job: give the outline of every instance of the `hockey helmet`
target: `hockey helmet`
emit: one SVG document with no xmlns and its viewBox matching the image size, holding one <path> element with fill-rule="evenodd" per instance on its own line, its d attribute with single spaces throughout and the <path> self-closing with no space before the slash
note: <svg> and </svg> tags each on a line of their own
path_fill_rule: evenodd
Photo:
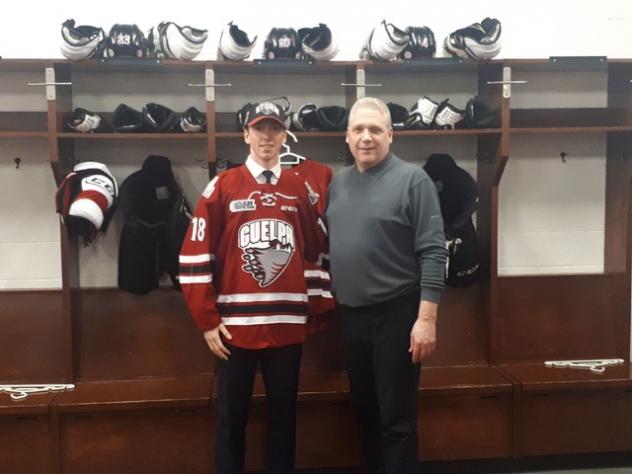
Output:
<svg viewBox="0 0 632 474">
<path fill-rule="evenodd" d="M 298 34 L 301 41 L 301 45 L 303 53 L 306 57 L 324 61 L 333 59 L 338 52 L 338 48 L 332 39 L 332 34 L 330 29 L 325 23 L 319 23 L 318 26 L 311 28 L 302 28 L 298 30 Z"/>
<path fill-rule="evenodd" d="M 83 133 L 99 131 L 104 131 L 106 124 L 104 120 L 98 115 L 84 108 L 75 108 L 66 125 L 70 130 Z"/>
<path fill-rule="evenodd" d="M 62 54 L 67 58 L 73 60 L 79 60 L 92 58 L 100 55 L 101 50 L 105 36 L 103 29 L 97 27 L 85 25 L 75 26 L 75 19 L 67 19 L 62 25 L 61 31 L 62 41 L 60 48 Z"/>
<path fill-rule="evenodd" d="M 319 122 L 316 114 L 317 108 L 316 104 L 309 103 L 301 106 L 291 115 L 291 129 L 297 131 L 314 131 L 319 130 Z"/>
<path fill-rule="evenodd" d="M 483 60 L 487 60 L 497 56 L 501 48 L 500 35 L 501 37 L 501 25 L 500 21 L 487 17 L 480 23 L 475 23 L 467 27 L 459 29 L 450 34 L 445 38 L 444 47 L 450 54 L 463 58 L 467 58 Z"/>
<path fill-rule="evenodd" d="M 395 130 L 403 130 L 407 128 L 407 124 L 409 119 L 409 111 L 404 107 L 400 105 L 395 103 L 390 102 L 386 104 L 389 110 L 391 118 L 392 128 Z"/>
<path fill-rule="evenodd" d="M 145 38 L 138 26 L 134 24 L 114 24 L 111 28 L 107 37 L 104 52 L 104 57 L 109 58 L 129 57 L 136 58 L 143 58 L 146 53 L 147 46 Z"/>
<path fill-rule="evenodd" d="M 298 34 L 294 28 L 272 28 L 267 37 L 264 44 L 264 59 L 302 59 L 301 44 Z"/>
<path fill-rule="evenodd" d="M 434 33 L 429 27 L 414 27 L 410 26 L 405 30 L 409 37 L 409 40 L 405 48 L 399 53 L 399 58 L 406 60 L 428 58 L 432 58 L 436 51 L 436 45 Z"/>
<path fill-rule="evenodd" d="M 208 31 L 203 29 L 198 29 L 188 26 L 180 26 L 172 22 L 161 22 L 157 27 L 153 27 L 148 34 L 148 42 L 155 55 L 160 58 L 167 58 L 187 60 L 191 60 L 199 55 L 208 36 Z"/>
<path fill-rule="evenodd" d="M 206 116 L 195 107 L 189 107 L 180 117 L 178 125 L 181 131 L 191 133 L 195 133 L 204 131 L 206 127 L 207 121 Z"/>
<path fill-rule="evenodd" d="M 114 110 L 113 121 L 112 119 L 114 132 L 124 133 L 139 132 L 143 131 L 143 125 L 144 121 L 143 117 L 143 113 L 125 104 L 121 104 Z"/>
<path fill-rule="evenodd" d="M 476 96 L 475 96 L 466 103 L 464 118 L 462 124 L 463 128 L 493 128 L 499 126 L 498 119 L 498 114 Z"/>
<path fill-rule="evenodd" d="M 345 107 L 338 106 L 332 105 L 334 106 L 327 106 L 318 108 L 316 112 L 320 130 L 327 131 L 342 131 L 346 130 L 348 122 L 349 112 Z"/>
<path fill-rule="evenodd" d="M 172 109 L 157 103 L 148 103 L 143 109 L 143 130 L 149 132 L 169 132 L 173 130 L 178 123 L 178 117 Z"/>
<path fill-rule="evenodd" d="M 394 60 L 398 55 L 406 46 L 409 40 L 408 34 L 404 31 L 398 28 L 391 23 L 387 23 L 383 19 L 380 24 L 373 28 L 360 55 L 362 59 L 376 59 L 386 61 Z"/>
<path fill-rule="evenodd" d="M 237 60 L 242 60 L 247 58 L 250 54 L 254 46 L 257 39 L 256 35 L 251 41 L 247 34 L 231 21 L 224 29 L 221 34 L 218 49 L 218 56 L 220 59 Z"/>
</svg>

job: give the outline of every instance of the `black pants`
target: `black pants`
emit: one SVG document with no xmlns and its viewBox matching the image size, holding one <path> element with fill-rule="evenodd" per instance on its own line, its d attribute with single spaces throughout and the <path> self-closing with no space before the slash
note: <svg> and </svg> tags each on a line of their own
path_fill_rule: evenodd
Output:
<svg viewBox="0 0 632 474">
<path fill-rule="evenodd" d="M 412 363 L 411 355 L 408 351 L 410 344 L 410 332 L 418 313 L 420 293 L 416 292 L 374 305 L 354 308 L 340 305 L 345 361 L 349 377 L 352 397 L 357 408 L 360 428 L 363 438 L 369 472 L 377 474 L 413 474 L 417 468 L 417 388 L 419 383 L 420 365 Z"/>
<path fill-rule="evenodd" d="M 268 474 L 289 474 L 294 472 L 295 462 L 296 403 L 302 344 L 297 344 L 285 347 L 257 350 L 242 349 L 227 345 L 231 353 L 227 361 L 220 360 L 218 367 L 218 385 L 219 409 L 216 442 L 216 462 L 217 474 L 242 474 L 244 470 L 245 444 L 245 430 L 256 371 L 259 363 L 267 394 L 268 430 L 266 450 L 266 466 Z"/>
</svg>

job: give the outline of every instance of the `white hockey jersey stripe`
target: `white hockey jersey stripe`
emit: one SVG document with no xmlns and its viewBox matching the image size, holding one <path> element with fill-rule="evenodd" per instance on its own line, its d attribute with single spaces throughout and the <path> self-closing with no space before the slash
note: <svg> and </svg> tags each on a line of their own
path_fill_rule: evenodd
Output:
<svg viewBox="0 0 632 474">
<path fill-rule="evenodd" d="M 186 276 L 181 274 L 179 277 L 179 282 L 182 284 L 205 283 L 212 283 L 212 275 L 208 274 L 204 275 Z"/>
<path fill-rule="evenodd" d="M 227 326 L 243 326 L 267 324 L 306 324 L 307 320 L 307 316 L 287 315 L 270 315 L 268 316 L 236 317 L 223 317 L 222 322 Z"/>
<path fill-rule="evenodd" d="M 242 294 L 220 294 L 217 299 L 217 303 L 242 303 L 259 302 L 282 301 L 288 301 L 307 302 L 308 300 L 307 295 L 303 293 L 246 293 Z"/>
<path fill-rule="evenodd" d="M 184 264 L 189 264 L 202 263 L 209 262 L 215 260 L 215 256 L 212 254 L 205 253 L 207 254 L 189 255 L 179 255 L 179 263 Z"/>
<path fill-rule="evenodd" d="M 308 296 L 320 296 L 324 298 L 333 298 L 333 297 L 330 291 L 317 288 L 313 289 L 308 289 Z"/>
<path fill-rule="evenodd" d="M 305 270 L 304 273 L 305 278 L 309 278 L 310 277 L 315 278 L 319 278 L 323 280 L 330 280 L 330 277 L 328 273 L 323 271 L 317 270 Z"/>
</svg>

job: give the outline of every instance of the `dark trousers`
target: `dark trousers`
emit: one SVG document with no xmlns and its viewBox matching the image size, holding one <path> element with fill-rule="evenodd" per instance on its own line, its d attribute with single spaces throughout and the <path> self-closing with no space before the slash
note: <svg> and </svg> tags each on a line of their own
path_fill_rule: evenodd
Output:
<svg viewBox="0 0 632 474">
<path fill-rule="evenodd" d="M 377 474 L 413 474 L 417 468 L 417 390 L 419 382 L 420 364 L 412 364 L 411 355 L 408 351 L 410 344 L 410 332 L 417 316 L 419 305 L 419 293 L 415 292 L 375 305 L 354 308 L 340 305 L 345 362 L 349 377 L 352 397 L 355 403 L 364 444 L 369 472 Z"/>
<path fill-rule="evenodd" d="M 218 367 L 218 388 L 219 408 L 216 441 L 216 462 L 217 474 L 242 474 L 244 470 L 245 446 L 245 430 L 256 371 L 259 364 L 266 390 L 268 417 L 268 432 L 266 448 L 266 468 L 268 474 L 288 474 L 294 472 L 295 462 L 295 438 L 296 404 L 302 344 L 297 344 L 278 348 L 255 350 L 242 349 L 227 345 L 231 353 L 227 361 L 220 360 Z"/>
</svg>

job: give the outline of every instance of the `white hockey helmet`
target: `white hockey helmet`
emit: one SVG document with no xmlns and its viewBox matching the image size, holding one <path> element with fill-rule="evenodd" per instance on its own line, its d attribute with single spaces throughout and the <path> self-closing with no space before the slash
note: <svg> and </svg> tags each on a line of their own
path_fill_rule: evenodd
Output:
<svg viewBox="0 0 632 474">
<path fill-rule="evenodd" d="M 62 23 L 61 33 L 62 41 L 60 48 L 61 52 L 66 59 L 77 60 L 88 59 L 97 56 L 105 38 L 105 34 L 102 28 L 87 25 L 75 26 L 75 19 L 69 19 Z"/>
<path fill-rule="evenodd" d="M 301 42 L 302 50 L 304 55 L 318 60 L 325 61 L 333 59 L 338 52 L 338 46 L 333 42 L 332 33 L 329 27 L 322 22 L 318 26 L 311 28 L 302 28 L 298 30 L 299 37 Z"/>
<path fill-rule="evenodd" d="M 180 26 L 172 22 L 161 22 L 158 26 L 151 29 L 148 36 L 150 42 L 153 46 L 156 56 L 176 59 L 191 60 L 198 56 L 201 51 L 208 36 L 208 31 L 203 29 L 198 29 L 188 26 Z"/>
<path fill-rule="evenodd" d="M 251 53 L 257 39 L 256 35 L 251 41 L 247 34 L 231 21 L 227 25 L 221 33 L 218 49 L 218 57 L 221 59 L 225 59 L 237 61 L 246 59 Z"/>
<path fill-rule="evenodd" d="M 398 28 L 391 23 L 387 23 L 383 19 L 380 24 L 373 28 L 361 53 L 361 58 L 366 59 L 370 58 L 387 61 L 394 60 L 407 45 L 409 41 L 409 35 L 404 31 Z"/>
</svg>

